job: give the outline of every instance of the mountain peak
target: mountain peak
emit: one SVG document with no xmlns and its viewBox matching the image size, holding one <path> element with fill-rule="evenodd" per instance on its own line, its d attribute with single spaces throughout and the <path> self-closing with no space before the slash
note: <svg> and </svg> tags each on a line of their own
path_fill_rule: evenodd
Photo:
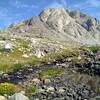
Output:
<svg viewBox="0 0 100 100">
<path fill-rule="evenodd" d="M 24 35 L 24 34 L 30 37 L 44 37 L 49 39 L 55 41 L 59 40 L 64 42 L 67 41 L 68 43 L 73 41 L 78 42 L 84 44 L 96 44 L 100 43 L 100 22 L 95 18 L 94 18 L 82 13 L 78 10 L 71 10 L 63 8 L 46 8 L 48 9 L 44 9 L 37 17 L 32 17 L 32 18 L 25 21 L 22 21 L 16 24 L 12 25 L 13 26 L 9 28 L 12 34 L 12 32 L 13 32 L 17 34 L 20 33 L 18 34 Z M 91 43 L 90 41 L 91 39 Z"/>
<path fill-rule="evenodd" d="M 64 16 L 69 17 L 68 12 L 67 14 L 66 9 L 62 8 L 48 8 L 44 10 L 43 10 L 40 15 L 40 18 L 45 22 L 46 22 L 48 18 L 52 17 L 56 17 L 57 18 L 61 16 Z"/>
<path fill-rule="evenodd" d="M 48 24 L 48 25 L 54 29 L 59 31 L 60 33 L 63 29 L 63 26 L 67 25 L 74 19 L 71 18 L 66 10 L 67 9 L 61 8 L 50 8 L 52 9 L 47 9 L 43 11 L 40 15 L 41 22 L 42 20 L 43 22 Z"/>
</svg>

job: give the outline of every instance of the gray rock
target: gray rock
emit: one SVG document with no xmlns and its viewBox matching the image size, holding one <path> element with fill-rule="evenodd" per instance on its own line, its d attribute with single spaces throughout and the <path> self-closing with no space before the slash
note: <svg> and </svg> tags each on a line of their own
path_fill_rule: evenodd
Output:
<svg viewBox="0 0 100 100">
<path fill-rule="evenodd" d="M 100 100 L 100 96 L 96 96 L 95 99 L 96 100 Z"/>
<path fill-rule="evenodd" d="M 7 100 L 29 100 L 29 98 L 24 95 L 20 93 L 17 93 L 13 95 Z"/>
</svg>

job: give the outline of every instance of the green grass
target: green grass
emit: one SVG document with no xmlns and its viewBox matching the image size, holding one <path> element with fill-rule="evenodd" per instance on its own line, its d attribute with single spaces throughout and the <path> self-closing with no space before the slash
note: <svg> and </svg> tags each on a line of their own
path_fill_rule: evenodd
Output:
<svg viewBox="0 0 100 100">
<path fill-rule="evenodd" d="M 6 52 L 8 51 L 0 51 L 0 71 L 6 72 L 11 71 L 17 69 L 19 69 L 25 67 L 25 65 L 31 65 L 29 66 L 33 65 L 40 64 L 43 62 L 50 62 L 48 61 L 52 62 L 54 60 L 59 60 L 64 59 L 64 57 L 71 55 L 76 52 L 72 51 L 66 50 L 63 50 L 59 52 L 52 53 L 47 55 L 42 58 L 39 58 L 34 55 L 32 56 L 26 57 L 28 58 L 23 57 L 24 53 L 25 54 L 29 55 L 31 52 L 26 50 L 25 51 L 21 50 L 18 49 L 20 48 L 17 48 L 12 51 Z M 20 40 L 17 40 L 21 42 L 22 40 L 18 39 Z M 24 44 L 23 42 L 22 44 Z"/>
<path fill-rule="evenodd" d="M 44 70 L 39 73 L 40 77 L 45 77 L 54 76 L 58 74 L 60 74 L 65 70 L 63 68 L 51 67 L 53 68 L 49 68 L 45 70 Z"/>
<path fill-rule="evenodd" d="M 35 56 L 34 55 L 30 56 L 30 53 L 32 53 L 30 48 L 29 45 L 29 40 L 28 42 L 25 38 L 25 40 L 22 38 L 17 38 L 13 41 L 11 41 L 11 36 L 8 41 L 8 39 L 6 38 L 9 38 L 4 36 L 0 35 L 0 37 L 4 38 L 5 42 L 7 39 L 7 42 L 11 42 L 13 47 L 13 50 L 9 51 L 4 50 L 0 50 L 0 71 L 6 72 L 11 71 L 17 69 L 23 68 L 25 64 L 26 65 L 32 65 L 40 63 L 40 59 L 39 59 Z M 23 55 L 27 55 L 29 56 L 25 58 L 24 56 L 23 58 Z"/>
<path fill-rule="evenodd" d="M 96 51 L 100 50 L 100 46 L 98 45 L 92 45 L 94 46 L 90 46 L 87 48 L 94 52 L 98 52 Z"/>
<path fill-rule="evenodd" d="M 29 46 L 27 45 L 29 45 L 28 41 L 20 38 L 18 38 L 17 37 L 16 42 L 19 43 L 20 47 L 28 48 Z"/>
<path fill-rule="evenodd" d="M 39 64 L 41 63 L 41 59 L 36 56 L 32 56 L 31 61 L 30 59 L 27 63 L 30 65 L 34 65 Z"/>
<path fill-rule="evenodd" d="M 0 63 L 0 71 L 7 72 L 7 71 L 10 67 L 8 64 L 4 63 Z"/>
<path fill-rule="evenodd" d="M 17 63 L 12 66 L 14 70 L 20 69 L 24 67 L 24 64 L 20 63 Z"/>
<path fill-rule="evenodd" d="M 28 87 L 27 87 L 25 91 L 26 95 L 30 96 L 31 95 L 35 92 L 37 88 L 36 89 L 36 85 L 33 84 L 31 85 Z"/>
<path fill-rule="evenodd" d="M 65 59 L 65 57 L 69 56 L 78 52 L 75 50 L 62 50 L 60 51 L 48 54 L 41 58 L 43 59 L 40 59 L 44 62 L 46 62 L 56 60 L 60 60 Z"/>
<path fill-rule="evenodd" d="M 23 52 L 18 50 L 14 50 L 12 53 L 12 51 L 8 52 L 0 52 L 1 53 L 0 56 L 0 71 L 6 72 L 11 71 L 15 69 L 19 69 L 23 67 L 25 66 L 23 65 L 28 65 L 26 64 L 31 65 L 36 64 L 40 62 L 40 59 L 33 55 L 34 56 L 30 56 L 27 58 L 23 57 L 24 52 L 23 54 Z M 29 53 L 26 54 L 29 55 Z"/>
</svg>

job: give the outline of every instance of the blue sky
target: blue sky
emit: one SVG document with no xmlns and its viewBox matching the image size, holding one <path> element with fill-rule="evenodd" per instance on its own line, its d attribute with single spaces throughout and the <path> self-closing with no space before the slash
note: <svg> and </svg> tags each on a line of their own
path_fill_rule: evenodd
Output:
<svg viewBox="0 0 100 100">
<path fill-rule="evenodd" d="M 66 7 L 68 8 L 81 10 L 83 12 L 87 14 L 97 18 L 100 19 L 100 0 L 0 0 L 0 28 L 3 28 L 8 26 L 8 25 L 17 21 L 23 20 L 29 18 L 33 16 L 37 16 L 44 8 L 53 7 Z"/>
</svg>

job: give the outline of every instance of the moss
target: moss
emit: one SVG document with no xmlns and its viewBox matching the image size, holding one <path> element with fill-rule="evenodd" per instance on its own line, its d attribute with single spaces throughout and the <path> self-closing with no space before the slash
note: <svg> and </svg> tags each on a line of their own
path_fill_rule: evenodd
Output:
<svg viewBox="0 0 100 100">
<path fill-rule="evenodd" d="M 49 68 L 45 70 L 43 70 L 43 71 L 39 73 L 40 77 L 43 77 L 54 76 L 58 74 L 60 74 L 65 70 L 63 68 L 51 67 L 53 68 Z"/>
<path fill-rule="evenodd" d="M 11 95 L 15 93 L 20 91 L 20 88 L 17 86 L 11 83 L 0 83 L 0 93 L 1 95 L 8 94 L 6 95 Z"/>
</svg>

